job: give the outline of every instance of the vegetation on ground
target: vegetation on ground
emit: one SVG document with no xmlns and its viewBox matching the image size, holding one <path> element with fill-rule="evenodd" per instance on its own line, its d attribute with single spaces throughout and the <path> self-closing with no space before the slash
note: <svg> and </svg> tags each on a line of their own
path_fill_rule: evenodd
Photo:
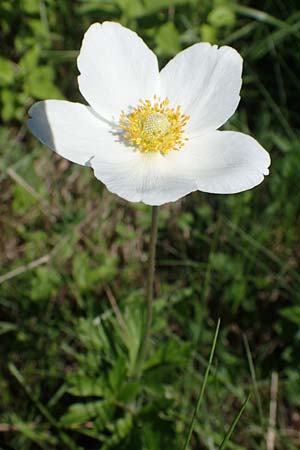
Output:
<svg viewBox="0 0 300 450">
<path fill-rule="evenodd" d="M 212 365 L 189 445 L 191 449 L 272 450 L 296 450 L 300 448 L 300 254 L 299 235 L 300 111 L 300 14 L 298 1 L 174 0 L 2 0 L 0 4 L 0 155 L 0 335 L 0 448 L 20 450 L 97 450 L 182 450 L 208 363 L 217 321 L 221 319 L 220 331 Z M 272 155 L 271 173 L 264 183 L 252 191 L 230 196 L 195 193 L 160 209 L 155 287 L 154 317 L 150 351 L 140 377 L 136 375 L 135 364 L 141 333 L 141 310 L 143 306 L 151 211 L 146 205 L 128 203 L 109 193 L 92 175 L 88 169 L 67 162 L 40 145 L 26 129 L 27 111 L 34 101 L 51 98 L 82 101 L 77 88 L 76 59 L 83 35 L 92 22 L 114 20 L 137 31 L 160 58 L 161 67 L 180 50 L 198 41 L 231 45 L 244 56 L 244 75 L 239 110 L 225 127 L 253 135 Z M 223 440 L 250 393 L 250 398 L 230 439 Z"/>
</svg>

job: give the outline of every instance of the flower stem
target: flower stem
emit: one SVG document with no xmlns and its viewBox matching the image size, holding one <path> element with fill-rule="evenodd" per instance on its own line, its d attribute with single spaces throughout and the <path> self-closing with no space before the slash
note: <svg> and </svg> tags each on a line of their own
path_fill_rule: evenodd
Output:
<svg viewBox="0 0 300 450">
<path fill-rule="evenodd" d="M 149 253 L 148 266 L 148 273 L 147 277 L 145 305 L 143 325 L 143 332 L 139 350 L 137 360 L 137 372 L 139 376 L 141 368 L 147 353 L 148 345 L 149 337 L 150 339 L 152 321 L 153 311 L 153 287 L 154 283 L 155 263 L 156 245 L 157 239 L 158 217 L 158 206 L 152 206 L 152 217 L 150 237 Z"/>
</svg>

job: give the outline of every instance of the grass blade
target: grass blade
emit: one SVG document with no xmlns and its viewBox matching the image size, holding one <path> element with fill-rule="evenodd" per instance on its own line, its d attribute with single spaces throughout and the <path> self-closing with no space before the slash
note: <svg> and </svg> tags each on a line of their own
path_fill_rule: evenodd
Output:
<svg viewBox="0 0 300 450">
<path fill-rule="evenodd" d="M 249 17 L 257 21 L 265 23 L 276 27 L 283 28 L 287 28 L 288 26 L 286 22 L 279 19 L 269 14 L 264 11 L 260 10 L 250 7 L 242 5 L 234 5 L 234 10 L 238 13 L 247 17 Z"/>
<path fill-rule="evenodd" d="M 8 366 L 10 372 L 24 389 L 26 393 L 39 411 L 47 420 L 52 426 L 56 428 L 59 436 L 66 446 L 71 450 L 76 450 L 76 446 L 71 437 L 70 437 L 62 430 L 60 425 L 57 421 L 48 410 L 36 397 L 32 392 L 25 380 L 23 376 L 16 367 L 13 363 L 9 363 Z"/>
<path fill-rule="evenodd" d="M 206 369 L 202 386 L 199 394 L 190 425 L 187 437 L 184 445 L 183 450 L 187 450 L 191 437 L 194 427 L 196 419 L 200 406 L 202 402 L 206 387 L 214 355 L 220 326 L 220 319 L 218 319 L 218 320 L 213 340 L 213 342 L 209 358 L 208 364 Z"/>
<path fill-rule="evenodd" d="M 248 340 L 246 335 L 243 332 L 243 339 L 247 357 L 250 371 L 253 383 L 254 391 L 260 419 L 261 426 L 262 428 L 264 423 L 263 419 L 263 416 L 261 400 L 258 387 L 256 375 L 252 356 Z"/>
<path fill-rule="evenodd" d="M 24 389 L 27 394 L 31 400 L 35 405 L 40 412 L 48 421 L 52 426 L 57 427 L 58 427 L 58 424 L 56 420 L 50 413 L 41 403 L 31 391 L 22 375 L 17 368 L 13 363 L 9 363 L 8 366 L 10 372 Z"/>
<path fill-rule="evenodd" d="M 250 397 L 250 393 L 244 402 L 240 410 L 233 421 L 221 444 L 219 448 L 219 450 L 225 450 L 233 432 L 241 417 L 245 409 Z"/>
</svg>

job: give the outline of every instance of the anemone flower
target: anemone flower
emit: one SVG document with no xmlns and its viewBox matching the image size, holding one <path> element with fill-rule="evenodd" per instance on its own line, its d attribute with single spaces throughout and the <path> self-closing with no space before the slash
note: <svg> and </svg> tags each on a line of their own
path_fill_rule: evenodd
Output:
<svg viewBox="0 0 300 450">
<path fill-rule="evenodd" d="M 245 134 L 231 131 L 217 131 L 235 112 L 240 99 L 242 59 L 238 52 L 229 46 L 220 47 L 206 43 L 197 43 L 179 53 L 159 72 L 157 57 L 136 33 L 114 22 L 106 22 L 91 25 L 84 37 L 78 60 L 80 74 L 78 78 L 79 88 L 88 105 L 59 100 L 47 100 L 34 104 L 30 110 L 29 129 L 40 141 L 63 157 L 73 162 L 93 168 L 95 177 L 104 183 L 108 190 L 129 201 L 157 205 L 175 201 L 195 190 L 211 193 L 230 194 L 248 190 L 259 184 L 268 173 L 270 156 L 255 139 Z"/>
</svg>

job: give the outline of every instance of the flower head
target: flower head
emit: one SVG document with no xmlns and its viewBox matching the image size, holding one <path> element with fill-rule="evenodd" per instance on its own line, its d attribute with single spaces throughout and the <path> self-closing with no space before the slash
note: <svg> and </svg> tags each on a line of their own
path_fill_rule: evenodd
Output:
<svg viewBox="0 0 300 450">
<path fill-rule="evenodd" d="M 49 100 L 37 103 L 30 109 L 28 125 L 33 134 L 43 143 L 68 160 L 93 168 L 95 176 L 105 184 L 109 190 L 130 201 L 140 201 L 153 206 L 176 200 L 195 190 L 213 193 L 237 193 L 258 185 L 268 173 L 270 162 L 269 154 L 250 136 L 237 132 L 216 130 L 228 120 L 236 110 L 240 98 L 242 59 L 234 49 L 228 46 L 220 47 L 206 43 L 195 44 L 178 54 L 159 72 L 157 58 L 137 34 L 114 22 L 94 23 L 86 32 L 78 59 L 79 77 L 79 89 L 89 105 L 56 100 Z"/>
<path fill-rule="evenodd" d="M 139 100 L 139 105 L 131 112 L 127 116 L 122 110 L 120 118 L 120 127 L 126 132 L 123 136 L 124 139 L 128 139 L 135 147 L 142 152 L 159 152 L 164 154 L 172 150 L 179 150 L 184 144 L 184 140 L 188 140 L 188 138 L 183 138 L 184 128 L 189 118 L 188 116 L 184 115 L 180 112 L 180 105 L 176 109 L 168 107 L 169 102 L 168 98 L 162 101 L 154 95 L 153 101 L 147 100 Z"/>
</svg>

